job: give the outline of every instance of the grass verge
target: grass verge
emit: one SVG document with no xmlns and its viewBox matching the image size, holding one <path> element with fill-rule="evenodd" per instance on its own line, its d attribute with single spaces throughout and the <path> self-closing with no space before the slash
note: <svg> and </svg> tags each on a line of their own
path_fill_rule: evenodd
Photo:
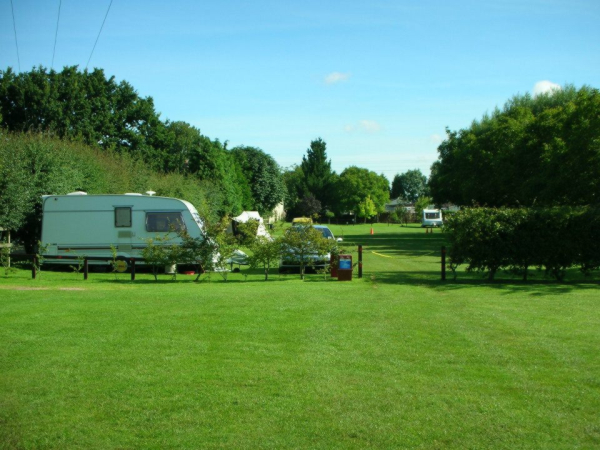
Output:
<svg viewBox="0 0 600 450">
<path fill-rule="evenodd" d="M 276 276 L 264 283 L 260 273 L 231 274 L 226 284 L 214 275 L 211 282 L 169 281 L 153 282 L 149 273 L 134 283 L 105 274 L 92 274 L 87 282 L 69 272 L 46 272 L 35 282 L 26 269 L 0 281 L 0 445 L 4 448 L 495 448 L 595 448 L 600 446 L 600 355 L 600 326 L 598 283 L 572 276 L 572 283 L 559 284 L 542 279 L 525 284 L 509 278 L 488 285 L 478 275 L 462 275 L 459 283 L 439 281 L 439 248 L 443 242 L 442 234 L 427 235 L 420 229 L 376 225 L 371 236 L 369 226 L 331 227 L 351 247 L 360 242 L 365 246 L 365 278 L 345 283 L 325 280 L 315 273 L 302 283 L 296 275 Z"/>
</svg>

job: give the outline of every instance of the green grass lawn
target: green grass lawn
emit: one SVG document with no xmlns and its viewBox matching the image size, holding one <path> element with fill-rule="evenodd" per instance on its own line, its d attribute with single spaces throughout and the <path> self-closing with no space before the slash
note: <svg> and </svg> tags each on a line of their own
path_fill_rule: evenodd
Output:
<svg viewBox="0 0 600 450">
<path fill-rule="evenodd" d="M 600 293 L 598 281 L 571 273 L 562 285 L 537 275 L 528 284 L 500 273 L 498 282 L 486 283 L 479 274 L 459 274 L 458 281 L 440 282 L 440 247 L 444 242 L 442 233 L 427 234 L 421 229 L 375 224 L 373 237 L 368 226 L 330 226 L 350 250 L 360 243 L 365 246 L 363 279 L 350 282 L 325 281 L 322 275 L 310 274 L 303 283 L 297 274 L 276 275 L 264 283 L 261 272 L 232 274 L 225 284 L 218 275 L 196 284 L 189 277 L 153 282 L 151 274 L 141 274 L 133 284 L 127 275 L 91 274 L 88 282 L 70 272 L 43 272 L 39 280 L 31 280 L 27 269 L 0 279 L 0 448 L 319 448 L 414 448 L 431 449 L 600 448 Z"/>
</svg>

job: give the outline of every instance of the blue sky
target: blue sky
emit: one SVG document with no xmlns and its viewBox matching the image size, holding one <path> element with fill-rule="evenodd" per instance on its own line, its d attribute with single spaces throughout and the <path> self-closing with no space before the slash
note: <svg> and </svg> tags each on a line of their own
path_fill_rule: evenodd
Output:
<svg viewBox="0 0 600 450">
<path fill-rule="evenodd" d="M 89 66 L 103 68 L 106 74 L 131 83 L 141 96 L 152 96 L 162 119 L 183 120 L 197 127 L 207 136 L 229 142 L 229 146 L 246 145 L 260 147 L 285 167 L 300 163 L 311 140 L 323 137 L 334 169 L 339 172 L 352 164 L 392 176 L 417 167 L 427 175 L 447 126 L 454 130 L 465 127 L 516 94 L 531 93 L 535 87 L 570 84 L 600 88 L 600 0 L 393 1 L 252 1 L 114 0 Z M 69 64 L 85 67 L 111 0 L 62 0 L 54 61 L 55 70 Z M 51 67 L 60 0 L 13 0 L 21 71 L 40 65 Z M 10 0 L 0 0 L 0 69 L 19 68 Z"/>
</svg>

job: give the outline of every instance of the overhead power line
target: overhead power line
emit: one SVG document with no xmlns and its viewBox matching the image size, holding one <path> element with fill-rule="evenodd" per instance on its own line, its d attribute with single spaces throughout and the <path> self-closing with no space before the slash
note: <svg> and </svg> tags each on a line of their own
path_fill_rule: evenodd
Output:
<svg viewBox="0 0 600 450">
<path fill-rule="evenodd" d="M 111 0 L 109 5 L 105 16 L 101 27 L 94 45 L 86 66 L 86 71 L 88 67 L 93 54 L 99 39 L 101 33 L 105 23 L 112 4 L 114 0 Z"/>
<path fill-rule="evenodd" d="M 14 12 L 13 1 L 11 0 L 11 9 L 12 13 L 13 25 L 15 37 L 15 42 L 17 53 L 19 72 L 21 71 L 20 63 L 20 59 L 19 52 L 17 36 L 15 18 Z"/>
<path fill-rule="evenodd" d="M 55 55 L 57 41 L 57 37 L 59 25 L 60 14 L 61 10 L 61 6 L 62 0 L 59 0 L 59 5 L 57 21 L 54 46 L 52 60 L 51 69 L 53 69 L 53 67 Z"/>
</svg>

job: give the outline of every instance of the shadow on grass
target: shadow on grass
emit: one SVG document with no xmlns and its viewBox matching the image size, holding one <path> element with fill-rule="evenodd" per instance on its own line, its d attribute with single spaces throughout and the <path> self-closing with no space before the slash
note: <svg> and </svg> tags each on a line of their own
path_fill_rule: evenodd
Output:
<svg viewBox="0 0 600 450">
<path fill-rule="evenodd" d="M 92 279 L 94 275 L 90 275 L 90 279 L 95 283 L 104 283 L 108 284 L 121 283 L 125 283 L 135 285 L 149 285 L 188 284 L 198 284 L 198 285 L 215 283 L 222 284 L 259 283 L 264 283 L 300 280 L 300 275 L 299 270 L 292 270 L 288 269 L 285 273 L 279 273 L 277 268 L 270 270 L 268 277 L 268 281 L 264 279 L 264 270 L 260 269 L 247 269 L 241 272 L 229 273 L 227 281 L 217 273 L 212 274 L 209 279 L 205 273 L 198 279 L 196 279 L 197 275 L 189 276 L 179 274 L 176 279 L 172 279 L 169 275 L 159 274 L 158 281 L 148 277 L 149 273 L 143 273 L 144 279 L 137 278 L 134 282 L 129 279 L 129 273 L 121 274 L 123 278 L 117 279 L 113 278 L 100 278 Z M 313 270 L 307 268 L 305 281 L 311 282 L 338 281 L 327 276 L 327 278 Z"/>
<path fill-rule="evenodd" d="M 441 247 L 447 244 L 445 237 L 439 230 L 438 233 L 431 234 L 419 233 L 404 233 L 400 232 L 374 235 L 363 236 L 347 235 L 343 244 L 345 247 L 363 245 L 363 249 L 384 253 L 393 256 L 422 256 L 437 252 L 441 252 Z"/>
<path fill-rule="evenodd" d="M 374 274 L 370 273 L 365 277 L 373 279 L 374 283 L 423 286 L 438 290 L 452 291 L 462 289 L 486 287 L 494 288 L 507 293 L 533 291 L 529 294 L 533 296 L 552 295 L 560 295 L 574 290 L 597 289 L 600 285 L 600 280 L 581 277 L 577 279 L 560 282 L 549 278 L 524 280 L 513 278 L 504 278 L 500 275 L 493 281 L 488 281 L 485 275 L 473 273 L 462 274 L 463 278 L 459 276 L 454 281 L 451 274 L 447 274 L 447 280 L 442 282 L 440 272 L 422 271 L 412 271 L 410 272 L 381 272 Z"/>
</svg>

